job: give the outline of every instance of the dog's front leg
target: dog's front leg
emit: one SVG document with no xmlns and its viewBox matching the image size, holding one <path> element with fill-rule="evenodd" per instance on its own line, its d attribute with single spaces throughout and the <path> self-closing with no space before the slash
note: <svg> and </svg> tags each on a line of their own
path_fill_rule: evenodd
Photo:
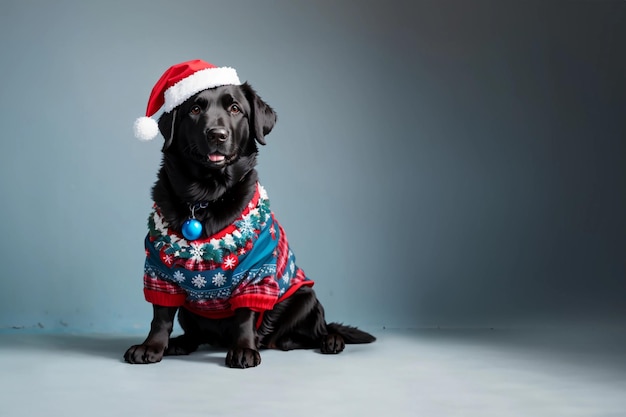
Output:
<svg viewBox="0 0 626 417">
<path fill-rule="evenodd" d="M 132 346 L 125 352 L 124 359 L 128 362 L 134 364 L 142 364 L 160 362 L 168 345 L 170 335 L 172 331 L 174 318 L 178 308 L 176 307 L 166 307 L 153 305 L 153 318 L 149 334 L 142 344 Z"/>
<path fill-rule="evenodd" d="M 240 308 L 235 311 L 234 324 L 234 337 L 233 344 L 226 357 L 226 366 L 233 368 L 244 368 L 255 367 L 261 363 L 260 353 L 257 349 L 257 335 L 255 325 L 255 313 L 247 308 Z"/>
</svg>

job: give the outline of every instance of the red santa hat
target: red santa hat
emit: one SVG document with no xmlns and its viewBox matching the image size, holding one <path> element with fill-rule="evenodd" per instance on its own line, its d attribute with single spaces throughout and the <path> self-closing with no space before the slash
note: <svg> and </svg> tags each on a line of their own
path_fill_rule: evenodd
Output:
<svg viewBox="0 0 626 417">
<path fill-rule="evenodd" d="M 169 112 L 195 94 L 203 90 L 224 85 L 241 85 L 235 69 L 228 67 L 218 67 L 201 60 L 193 60 L 174 65 L 164 72 L 153 88 L 147 105 L 146 116 L 138 118 L 134 124 L 134 134 L 138 139 L 146 141 L 153 139 L 159 134 L 158 123 L 151 117 L 161 109 L 165 112 Z"/>
</svg>

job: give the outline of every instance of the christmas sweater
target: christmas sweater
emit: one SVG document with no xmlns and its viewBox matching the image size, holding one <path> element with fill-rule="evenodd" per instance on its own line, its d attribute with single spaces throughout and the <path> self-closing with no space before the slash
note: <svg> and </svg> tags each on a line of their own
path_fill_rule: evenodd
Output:
<svg viewBox="0 0 626 417">
<path fill-rule="evenodd" d="M 178 232 L 171 230 L 156 205 L 148 220 L 149 231 L 145 240 L 146 259 L 144 270 L 144 294 L 147 301 L 153 304 L 170 307 L 183 307 L 199 315 L 209 318 L 224 318 L 233 315 L 235 309 L 244 307 L 260 313 L 272 309 L 274 305 L 288 297 L 303 285 L 313 286 L 313 281 L 308 279 L 302 270 L 296 266 L 295 257 L 289 246 L 284 230 L 276 220 L 269 207 L 269 200 L 263 187 L 257 184 L 255 194 L 241 215 L 225 229 L 207 238 L 188 241 Z"/>
</svg>

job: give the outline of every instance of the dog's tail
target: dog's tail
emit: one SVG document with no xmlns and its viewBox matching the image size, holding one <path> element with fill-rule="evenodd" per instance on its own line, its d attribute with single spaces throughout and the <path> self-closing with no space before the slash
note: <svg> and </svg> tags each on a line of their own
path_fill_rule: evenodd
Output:
<svg viewBox="0 0 626 417">
<path fill-rule="evenodd" d="M 343 323 L 327 323 L 327 329 L 329 333 L 336 333 L 342 336 L 346 344 L 357 344 L 372 343 L 377 339 L 374 336 L 355 327 L 342 324 Z"/>
</svg>

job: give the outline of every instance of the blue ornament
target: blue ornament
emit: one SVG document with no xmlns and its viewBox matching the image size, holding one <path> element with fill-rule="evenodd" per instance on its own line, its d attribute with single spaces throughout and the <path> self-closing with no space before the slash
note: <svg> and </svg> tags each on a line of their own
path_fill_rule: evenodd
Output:
<svg viewBox="0 0 626 417">
<path fill-rule="evenodd" d="M 197 239 L 201 236 L 203 229 L 202 223 L 193 218 L 186 221 L 182 226 L 181 230 L 184 237 L 188 240 L 192 241 Z"/>
</svg>

